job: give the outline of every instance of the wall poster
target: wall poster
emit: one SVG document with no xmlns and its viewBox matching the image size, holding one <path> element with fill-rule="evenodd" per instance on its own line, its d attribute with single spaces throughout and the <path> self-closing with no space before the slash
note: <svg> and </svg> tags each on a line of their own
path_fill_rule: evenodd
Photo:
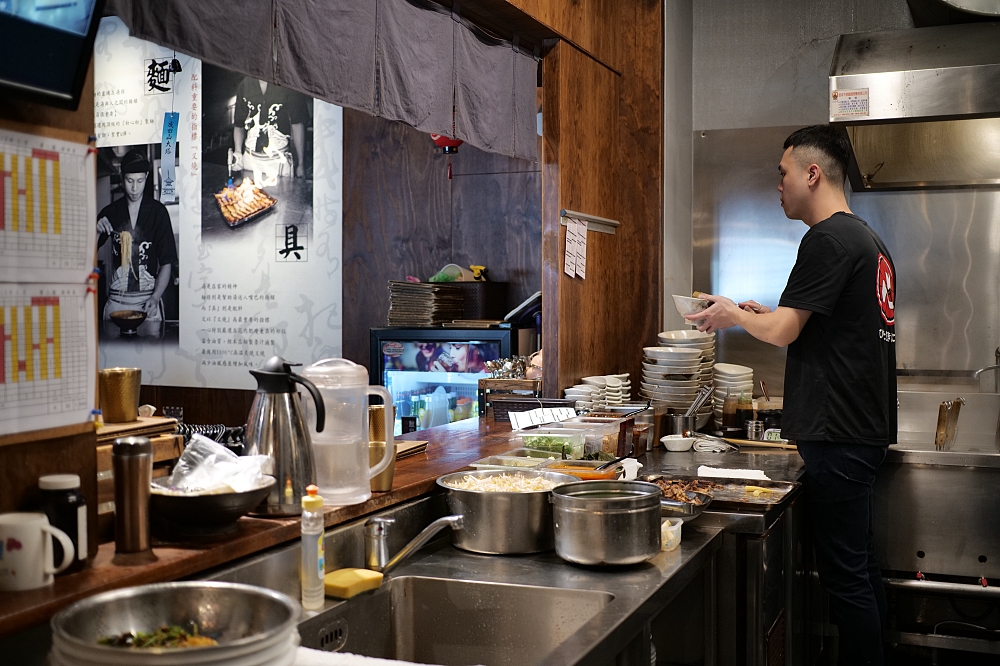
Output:
<svg viewBox="0 0 1000 666">
<path fill-rule="evenodd" d="M 142 367 L 144 384 L 251 389 L 257 385 L 249 373 L 273 355 L 304 364 L 342 354 L 341 222 L 343 143 L 342 109 L 305 95 L 235 73 L 131 36 L 118 17 L 103 18 L 95 44 L 95 123 L 98 140 L 98 213 L 95 222 L 102 279 L 98 295 L 100 367 Z"/>
</svg>

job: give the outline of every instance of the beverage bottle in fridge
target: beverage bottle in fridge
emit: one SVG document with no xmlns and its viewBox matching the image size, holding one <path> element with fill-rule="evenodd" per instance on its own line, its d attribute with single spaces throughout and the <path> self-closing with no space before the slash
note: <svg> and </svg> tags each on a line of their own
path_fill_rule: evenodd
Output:
<svg viewBox="0 0 1000 666">
<path fill-rule="evenodd" d="M 301 601 L 303 608 L 311 610 L 323 608 L 325 595 L 324 591 L 325 561 L 323 499 L 318 494 L 318 487 L 310 484 L 306 489 L 306 495 L 302 495 L 300 580 L 301 594 Z"/>
</svg>

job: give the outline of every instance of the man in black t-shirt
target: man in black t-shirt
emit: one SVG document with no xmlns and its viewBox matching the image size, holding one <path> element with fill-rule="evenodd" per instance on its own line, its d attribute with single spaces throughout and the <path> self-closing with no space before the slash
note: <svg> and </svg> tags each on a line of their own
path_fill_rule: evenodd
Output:
<svg viewBox="0 0 1000 666">
<path fill-rule="evenodd" d="M 825 125 L 802 128 L 787 138 L 779 165 L 781 204 L 788 218 L 801 220 L 809 227 L 800 244 L 797 259 L 775 312 L 750 300 L 737 304 L 725 297 L 705 296 L 713 305 L 688 320 L 705 319 L 699 329 L 708 332 L 738 325 L 760 340 L 787 348 L 782 435 L 796 441 L 806 469 L 804 481 L 821 583 L 831 596 L 831 611 L 840 628 L 841 664 L 883 664 L 881 633 L 886 614 L 885 595 L 874 551 L 872 526 L 874 477 L 889 445 L 896 442 L 895 275 L 892 259 L 883 242 L 867 224 L 850 211 L 843 191 L 850 150 L 843 132 Z"/>
</svg>

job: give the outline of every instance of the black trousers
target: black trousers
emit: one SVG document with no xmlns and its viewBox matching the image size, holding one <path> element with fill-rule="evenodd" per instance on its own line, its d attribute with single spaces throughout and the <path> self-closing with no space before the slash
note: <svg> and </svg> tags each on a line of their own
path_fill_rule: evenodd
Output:
<svg viewBox="0 0 1000 666">
<path fill-rule="evenodd" d="M 820 582 L 829 595 L 832 619 L 839 625 L 840 645 L 840 664 L 855 666 L 883 664 L 882 634 L 887 612 L 886 596 L 875 555 L 873 535 L 874 485 L 876 471 L 886 456 L 886 447 L 825 442 L 798 442 L 798 450 L 805 463 L 805 492 L 812 538 L 815 545 Z"/>
</svg>

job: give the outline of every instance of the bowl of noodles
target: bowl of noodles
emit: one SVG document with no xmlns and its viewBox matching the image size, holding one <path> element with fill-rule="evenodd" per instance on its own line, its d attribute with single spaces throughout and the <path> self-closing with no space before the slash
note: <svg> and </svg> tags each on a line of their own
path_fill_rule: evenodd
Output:
<svg viewBox="0 0 1000 666">
<path fill-rule="evenodd" d="M 118 310 L 110 313 L 110 319 L 120 328 L 122 335 L 135 335 L 139 326 L 147 319 L 147 313 L 142 310 Z"/>
</svg>

